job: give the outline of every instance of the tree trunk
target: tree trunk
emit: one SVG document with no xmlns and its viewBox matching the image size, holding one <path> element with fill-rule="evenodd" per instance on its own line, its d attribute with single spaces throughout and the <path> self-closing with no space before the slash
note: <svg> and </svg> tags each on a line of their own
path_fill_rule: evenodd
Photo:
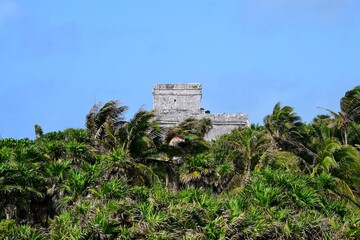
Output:
<svg viewBox="0 0 360 240">
<path fill-rule="evenodd" d="M 8 220 L 13 219 L 13 218 L 15 214 L 15 207 L 10 204 L 7 204 L 5 208 L 6 219 Z"/>
<path fill-rule="evenodd" d="M 343 138 L 344 136 L 344 145 L 348 145 L 347 136 L 347 130 L 345 127 L 343 135 L 344 134 Z"/>
</svg>

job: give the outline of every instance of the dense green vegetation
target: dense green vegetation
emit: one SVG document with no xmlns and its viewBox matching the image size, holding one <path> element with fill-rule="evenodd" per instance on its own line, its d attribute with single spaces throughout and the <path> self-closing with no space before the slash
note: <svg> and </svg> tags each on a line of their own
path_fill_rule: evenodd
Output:
<svg viewBox="0 0 360 240">
<path fill-rule="evenodd" d="M 190 119 L 166 131 L 159 128 L 152 112 L 139 110 L 130 121 L 124 121 L 123 114 L 127 108 L 116 101 L 95 105 L 86 117 L 86 129 L 68 129 L 57 132 L 44 133 L 39 125 L 35 125 L 36 140 L 0 139 L 0 239 L 356 239 L 360 238 L 360 85 L 347 92 L 340 102 L 341 112 L 326 111 L 330 114 L 317 116 L 310 124 L 303 123 L 292 107 L 276 104 L 272 113 L 264 118 L 264 125 L 237 129 L 211 142 L 204 141 L 203 137 L 211 127 L 211 122 L 207 119 L 198 120 Z"/>
</svg>

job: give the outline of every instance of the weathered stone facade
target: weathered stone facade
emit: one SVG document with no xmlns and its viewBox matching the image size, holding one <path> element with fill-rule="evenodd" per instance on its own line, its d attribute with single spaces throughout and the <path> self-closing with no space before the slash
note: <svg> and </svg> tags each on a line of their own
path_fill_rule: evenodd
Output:
<svg viewBox="0 0 360 240">
<path fill-rule="evenodd" d="M 247 115 L 239 113 L 231 114 L 210 114 L 210 112 L 201 108 L 202 85 L 198 83 L 193 84 L 156 84 L 153 91 L 154 109 L 160 125 L 166 128 L 177 124 L 188 118 L 194 118 L 196 119 L 207 118 L 211 119 L 213 127 L 205 137 L 206 140 L 210 140 L 214 139 L 218 136 L 228 133 L 235 128 L 239 126 L 250 126 Z"/>
</svg>

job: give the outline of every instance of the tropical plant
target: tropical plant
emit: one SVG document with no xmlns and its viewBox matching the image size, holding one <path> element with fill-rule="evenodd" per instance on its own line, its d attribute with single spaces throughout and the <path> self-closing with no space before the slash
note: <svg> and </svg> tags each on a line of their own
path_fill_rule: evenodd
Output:
<svg viewBox="0 0 360 240">
<path fill-rule="evenodd" d="M 335 112 L 329 109 L 325 109 L 333 116 L 332 120 L 329 125 L 330 128 L 335 128 L 340 130 L 343 144 L 348 145 L 348 135 L 350 126 L 354 123 L 360 123 L 360 86 L 356 86 L 356 87 L 349 91 L 345 93 L 345 96 L 341 98 L 340 103 L 340 112 Z"/>
<path fill-rule="evenodd" d="M 209 119 L 189 119 L 164 131 L 158 128 L 154 112 L 140 110 L 128 121 L 124 121 L 123 114 L 127 107 L 119 107 L 117 101 L 95 105 L 87 116 L 87 129 L 77 129 L 69 128 L 61 131 L 38 134 L 36 140 L 22 139 L 0 139 L 0 239 L 350 239 L 357 239 L 360 235 L 360 182 L 359 87 L 354 87 L 341 100 L 341 111 L 331 116 L 318 115 L 311 124 L 302 123 L 292 107 L 276 104 L 272 113 L 265 118 L 264 127 L 257 125 L 237 129 L 210 142 L 203 140 L 212 123 Z"/>
<path fill-rule="evenodd" d="M 212 125 L 211 120 L 206 118 L 200 119 L 196 119 L 190 118 L 185 120 L 179 124 L 175 126 L 171 127 L 166 131 L 164 140 L 166 144 L 171 146 L 169 150 L 170 156 L 180 152 L 179 156 L 180 155 L 184 156 L 188 155 L 193 156 L 199 153 L 205 152 L 209 148 L 208 144 L 204 139 L 205 134 L 209 131 Z M 176 151 L 176 149 L 180 149 L 180 151 Z M 173 143 L 178 142 L 175 144 Z"/>
<path fill-rule="evenodd" d="M 246 127 L 244 128 L 239 128 L 235 130 L 231 133 L 232 142 L 240 154 L 241 163 L 240 168 L 241 173 L 244 174 L 244 182 L 248 180 L 251 171 L 259 161 L 261 157 L 270 146 L 269 141 L 264 133 L 252 128 Z"/>
<path fill-rule="evenodd" d="M 36 139 L 42 136 L 43 135 L 43 131 L 41 127 L 42 126 L 40 126 L 37 124 L 35 124 L 34 127 L 35 131 Z"/>
<path fill-rule="evenodd" d="M 120 102 L 117 100 L 112 100 L 104 104 L 100 102 L 94 104 L 94 105 L 89 112 L 86 117 L 86 128 L 91 138 L 95 140 L 95 145 L 99 150 L 104 151 L 104 146 L 102 146 L 106 141 L 106 129 L 110 129 L 114 130 L 122 124 L 124 119 L 123 114 L 128 108 L 127 106 L 119 106 Z"/>
<path fill-rule="evenodd" d="M 157 153 L 156 147 L 160 144 L 160 129 L 155 119 L 155 115 L 153 111 L 149 111 L 139 110 L 130 121 L 126 122 L 120 127 L 116 130 L 114 134 L 117 142 L 121 145 L 124 150 L 128 152 L 131 157 L 138 159 L 144 159 L 150 155 Z"/>
<path fill-rule="evenodd" d="M 282 107 L 279 101 L 274 107 L 272 114 L 268 115 L 264 118 L 264 126 L 266 130 L 271 138 L 273 146 L 276 148 L 287 151 L 295 148 L 299 148 L 299 140 L 301 139 L 300 128 L 303 124 L 300 117 L 295 113 L 293 107 L 287 106 Z"/>
<path fill-rule="evenodd" d="M 42 159 L 40 154 L 34 147 L 20 148 L 10 148 L 4 147 L 0 149 L 0 204 L 5 214 L 6 219 L 14 219 L 18 222 L 22 221 L 25 215 L 30 220 L 37 220 L 37 212 L 33 208 L 42 198 L 44 194 L 44 185 L 42 176 L 37 174 L 41 169 L 40 163 Z"/>
</svg>

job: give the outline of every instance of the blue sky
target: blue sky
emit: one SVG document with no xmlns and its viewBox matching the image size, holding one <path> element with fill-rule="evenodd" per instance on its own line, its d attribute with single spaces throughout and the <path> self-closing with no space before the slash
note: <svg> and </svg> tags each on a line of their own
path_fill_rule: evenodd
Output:
<svg viewBox="0 0 360 240">
<path fill-rule="evenodd" d="M 104 102 L 117 98 L 130 108 L 126 115 L 129 119 L 139 108 L 152 109 L 152 89 L 155 83 L 191 83 L 198 82 L 203 84 L 202 106 L 214 113 L 247 113 L 251 122 L 262 123 L 263 117 L 271 112 L 274 105 L 279 101 L 284 105 L 291 105 L 304 121 L 309 122 L 318 114 L 326 113 L 317 107 L 325 107 L 338 111 L 340 99 L 346 91 L 360 84 L 360 0 L 228 0 L 221 1 L 207 0 L 184 0 L 180 1 L 158 0 L 59 1 L 37 0 L 0 0 L 0 136 L 4 138 L 34 138 L 34 124 L 39 124 L 45 132 L 62 130 L 69 127 L 84 128 L 85 116 L 96 100 Z"/>
</svg>

